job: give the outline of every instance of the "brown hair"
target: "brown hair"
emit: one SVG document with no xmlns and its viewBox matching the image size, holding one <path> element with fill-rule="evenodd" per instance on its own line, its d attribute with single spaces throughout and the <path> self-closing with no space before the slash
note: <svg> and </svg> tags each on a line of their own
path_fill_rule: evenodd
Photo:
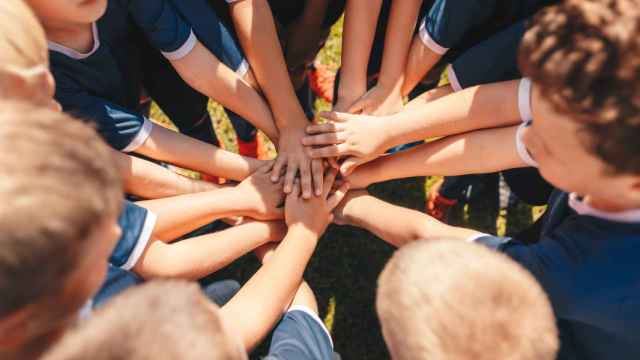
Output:
<svg viewBox="0 0 640 360">
<path fill-rule="evenodd" d="M 171 281 L 155 281 L 130 289 L 113 300 L 84 324 L 70 332 L 58 343 L 44 359 L 51 360 L 111 360 L 128 359 L 132 360 L 179 359 L 237 359 L 243 356 L 238 349 L 231 349 L 217 308 L 208 303 L 197 284 L 184 281 L 173 280 Z"/>
<path fill-rule="evenodd" d="M 585 125 L 587 144 L 591 151 L 611 166 L 614 172 L 640 174 L 640 80 L 640 0 L 566 0 L 557 5 L 546 8 L 536 15 L 522 42 L 519 55 L 519 62 L 522 73 L 540 86 L 542 96 L 550 102 L 556 111 L 569 115 Z"/>
<path fill-rule="evenodd" d="M 40 65 L 47 65 L 48 61 L 48 53 L 45 33 L 41 25 L 28 5 L 22 0 L 2 0 L 0 3 L 0 63 L 4 64 L 8 63 L 20 67 L 28 68 Z"/>
<path fill-rule="evenodd" d="M 45 300 L 58 293 L 86 250 L 86 240 L 108 216 L 116 217 L 122 198 L 121 182 L 108 147 L 90 127 L 64 114 L 26 104 L 5 102 L 0 104 L 0 232 L 0 318 L 13 312 L 26 305 Z"/>
<path fill-rule="evenodd" d="M 380 276 L 377 294 L 377 311 L 381 321 L 385 340 L 394 359 L 429 360 L 451 359 L 456 360 L 493 360 L 497 359 L 548 360 L 554 359 L 558 348 L 558 336 L 553 313 L 549 302 L 541 288 L 530 274 L 507 257 L 480 246 L 457 240 L 438 240 L 434 241 L 419 241 L 406 245 L 395 253 Z"/>
</svg>

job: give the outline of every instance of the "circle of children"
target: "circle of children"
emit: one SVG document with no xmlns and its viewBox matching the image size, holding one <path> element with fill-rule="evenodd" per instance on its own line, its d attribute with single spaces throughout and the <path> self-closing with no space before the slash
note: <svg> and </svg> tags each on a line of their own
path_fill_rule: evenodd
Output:
<svg viewBox="0 0 640 360">
<path fill-rule="evenodd" d="M 640 0 L 307 0 L 1 0 L 0 7 L 0 353 L 1 359 L 242 359 L 270 336 L 269 359 L 335 359 L 338 355 L 302 273 L 329 223 L 362 227 L 397 248 L 379 278 L 375 308 L 391 359 L 640 359 L 640 179 Z M 367 185 L 394 179 L 431 175 L 454 176 L 500 172 L 520 199 L 545 199 L 547 210 L 534 229 L 508 239 L 450 225 L 424 213 L 393 205 L 367 194 Z M 342 67 L 334 90 L 323 67 L 312 63 L 334 23 L 344 14 Z M 206 105 L 213 98 L 225 108 L 238 135 L 240 155 L 219 148 Z M 234 281 L 197 282 L 253 250 L 263 264 L 243 286 Z M 310 89 L 335 100 L 332 112 L 319 114 L 325 121 L 311 122 Z M 177 126 L 177 133 L 151 121 L 145 98 L 153 99 Z M 276 145 L 278 157 L 266 161 L 258 128 Z M 203 173 L 202 180 L 179 175 L 171 165 Z M 440 75 L 446 71 L 449 82 L 437 87 Z M 386 150 L 418 142 L 393 153 Z"/>
</svg>

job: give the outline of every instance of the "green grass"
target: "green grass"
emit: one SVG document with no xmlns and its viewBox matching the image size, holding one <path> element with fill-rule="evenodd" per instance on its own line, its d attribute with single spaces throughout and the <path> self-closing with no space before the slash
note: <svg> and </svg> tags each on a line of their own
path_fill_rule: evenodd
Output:
<svg viewBox="0 0 640 360">
<path fill-rule="evenodd" d="M 377 277 L 394 249 L 381 240 L 363 230 L 350 227 L 331 226 L 322 238 L 305 274 L 305 278 L 314 290 L 318 299 L 321 315 L 333 335 L 336 350 L 346 359 L 387 359 L 388 355 L 384 345 L 374 307 L 374 300 Z M 451 223 L 501 235 L 515 233 L 532 223 L 533 219 L 540 214 L 541 209 L 519 204 L 506 210 L 498 210 L 495 191 L 488 190 L 466 206 L 456 206 L 451 213 Z M 431 177 L 406 179 L 375 185 L 370 189 L 373 194 L 392 203 L 423 211 L 426 190 L 437 178 Z M 342 20 L 332 30 L 330 38 L 319 55 L 319 61 L 337 70 L 340 61 Z M 215 275 L 220 278 L 234 278 L 242 282 L 246 281 L 260 266 L 250 254 Z M 220 107 L 212 103 L 210 107 L 216 130 L 229 150 L 236 150 L 235 136 L 226 116 Z M 154 116 L 171 128 L 171 123 L 154 107 Z M 316 110 L 327 110 L 331 105 L 319 99 L 316 103 Z M 258 355 L 267 352 L 264 346 L 255 351 Z"/>
</svg>

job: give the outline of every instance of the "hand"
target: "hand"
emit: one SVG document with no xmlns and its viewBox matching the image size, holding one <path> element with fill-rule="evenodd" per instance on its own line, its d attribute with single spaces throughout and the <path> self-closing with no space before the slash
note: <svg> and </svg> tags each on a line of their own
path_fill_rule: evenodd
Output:
<svg viewBox="0 0 640 360">
<path fill-rule="evenodd" d="M 304 145 L 309 146 L 308 151 L 312 158 L 347 157 L 340 166 L 340 171 L 343 176 L 348 176 L 358 166 L 374 159 L 383 154 L 387 148 L 386 142 L 387 128 L 390 121 L 388 118 L 330 112 L 320 114 L 331 121 L 327 123 L 311 125 L 307 127 L 308 136 L 304 137 L 302 141 Z"/>
<path fill-rule="evenodd" d="M 333 213 L 334 217 L 333 222 L 338 225 L 352 225 L 351 218 L 352 214 L 357 214 L 363 211 L 358 209 L 366 208 L 366 204 L 364 201 L 369 194 L 366 190 L 357 190 L 355 191 L 349 191 L 345 197 L 340 203 L 334 210 Z"/>
<path fill-rule="evenodd" d="M 332 191 L 337 174 L 337 170 L 330 169 L 324 179 L 323 191 L 320 197 L 314 197 L 306 201 L 300 197 L 300 187 L 297 183 L 292 193 L 287 196 L 285 204 L 285 221 L 289 227 L 301 225 L 318 237 L 322 234 L 333 218 L 332 212 L 337 205 L 341 202 L 348 190 L 348 184 L 344 183 L 336 190 Z"/>
<path fill-rule="evenodd" d="M 386 87 L 379 83 L 372 88 L 359 99 L 352 104 L 348 109 L 348 113 L 360 113 L 368 115 L 383 116 L 394 114 L 403 110 L 403 99 L 399 89 Z"/>
<path fill-rule="evenodd" d="M 284 214 L 282 206 L 284 199 L 284 195 L 282 192 L 282 187 L 283 179 L 273 183 L 269 178 L 273 165 L 274 164 L 270 163 L 260 169 L 237 185 L 236 189 L 240 190 L 241 198 L 247 200 L 247 212 L 245 215 L 258 220 L 271 220 L 282 219 Z"/>
<path fill-rule="evenodd" d="M 306 200 L 312 197 L 312 186 L 315 186 L 315 192 L 316 196 L 321 196 L 323 188 L 323 174 L 324 168 L 321 160 L 312 160 L 302 143 L 301 138 L 305 136 L 304 128 L 298 129 L 288 129 L 282 130 L 278 150 L 278 155 L 271 173 L 271 180 L 274 182 L 280 181 L 283 170 L 286 165 L 286 175 L 284 179 L 284 192 L 287 194 L 292 193 L 294 180 L 299 170 L 302 195 Z"/>
</svg>

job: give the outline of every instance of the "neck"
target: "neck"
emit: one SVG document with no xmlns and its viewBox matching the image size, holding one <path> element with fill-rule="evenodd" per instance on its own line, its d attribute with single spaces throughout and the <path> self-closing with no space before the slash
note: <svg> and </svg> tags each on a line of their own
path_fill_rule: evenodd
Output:
<svg viewBox="0 0 640 360">
<path fill-rule="evenodd" d="M 44 26 L 48 40 L 65 46 L 83 53 L 89 52 L 93 47 L 93 38 L 92 23 L 86 23 L 79 24 L 73 23 L 48 23 Z"/>
</svg>

